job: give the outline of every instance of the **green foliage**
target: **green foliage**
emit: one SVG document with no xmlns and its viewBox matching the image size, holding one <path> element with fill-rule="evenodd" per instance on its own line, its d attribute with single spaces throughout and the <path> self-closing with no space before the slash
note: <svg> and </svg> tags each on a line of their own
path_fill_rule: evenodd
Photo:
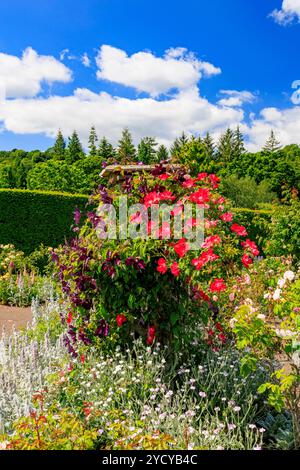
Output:
<svg viewBox="0 0 300 470">
<path fill-rule="evenodd" d="M 96 130 L 94 126 L 92 126 L 90 132 L 88 145 L 89 149 L 89 155 L 92 156 L 96 156 L 97 154 L 97 144 L 98 138 L 96 132 Z"/>
<path fill-rule="evenodd" d="M 66 159 L 67 163 L 73 163 L 78 160 L 85 156 L 84 155 L 84 154 L 81 142 L 80 141 L 79 137 L 76 131 L 75 130 L 69 139 L 69 141 L 68 146 L 66 154 Z"/>
<path fill-rule="evenodd" d="M 263 210 L 259 209 L 253 210 L 245 208 L 233 208 L 233 211 L 236 217 L 236 219 L 240 224 L 245 226 L 250 238 L 256 242 L 260 249 L 264 252 L 271 233 L 272 227 L 272 220 L 273 210 Z M 287 252 L 283 253 L 287 255 Z"/>
<path fill-rule="evenodd" d="M 146 137 L 142 139 L 141 140 L 138 146 L 138 152 L 137 156 L 138 160 L 144 163 L 145 164 L 152 164 L 156 162 L 157 162 L 157 158 L 155 146 L 156 148 L 157 144 L 157 143 L 154 138 L 150 137 Z"/>
<path fill-rule="evenodd" d="M 88 200 L 87 196 L 81 195 L 72 195 L 68 194 L 13 190 L 0 189 L 0 243 L 5 244 L 13 244 L 18 249 L 22 249 L 26 254 L 31 252 L 42 244 L 53 247 L 57 246 L 65 240 L 71 237 L 71 227 L 73 219 L 73 212 L 76 206 L 82 209 L 84 208 Z"/>
<path fill-rule="evenodd" d="M 60 129 L 59 130 L 56 139 L 55 143 L 52 149 L 54 156 L 55 159 L 59 160 L 63 160 L 65 157 L 65 152 L 66 144 L 64 138 Z"/>
<path fill-rule="evenodd" d="M 221 190 L 225 196 L 231 200 L 234 206 L 248 208 L 252 209 L 257 208 L 259 204 L 266 203 L 270 203 L 276 199 L 276 195 L 271 192 L 269 183 L 267 181 L 263 181 L 257 185 L 256 181 L 252 178 L 248 177 L 240 178 L 235 175 L 230 175 L 222 178 Z"/>
<path fill-rule="evenodd" d="M 127 127 L 122 131 L 122 135 L 120 141 L 119 139 L 118 151 L 117 149 L 118 155 L 118 162 L 124 164 L 130 162 L 135 161 L 136 157 L 136 150 L 133 143 L 131 134 L 130 133 Z"/>
<path fill-rule="evenodd" d="M 271 233 L 270 237 L 266 240 L 267 248 L 267 253 L 272 256 L 280 256 L 288 253 L 293 255 L 298 261 L 300 258 L 300 203 L 298 199 L 292 200 L 290 205 L 283 206 L 280 210 L 275 211 L 273 221 Z"/>
</svg>

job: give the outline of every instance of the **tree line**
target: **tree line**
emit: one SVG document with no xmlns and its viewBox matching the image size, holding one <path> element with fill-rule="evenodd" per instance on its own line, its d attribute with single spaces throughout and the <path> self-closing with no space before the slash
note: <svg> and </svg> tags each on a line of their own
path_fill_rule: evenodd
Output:
<svg viewBox="0 0 300 470">
<path fill-rule="evenodd" d="M 117 146 L 113 146 L 106 137 L 98 138 L 95 127 L 91 127 L 86 153 L 75 130 L 67 141 L 59 129 L 53 146 L 45 151 L 36 150 L 28 152 L 18 149 L 7 151 L 0 151 L 0 187 L 6 188 L 40 189 L 84 193 L 90 193 L 99 182 L 99 175 L 101 168 L 108 164 L 126 164 L 134 162 L 142 162 L 146 164 L 153 164 L 168 160 L 189 165 L 200 171 L 214 172 L 222 176 L 229 190 L 231 186 L 241 184 L 244 178 L 257 194 L 265 191 L 269 196 L 265 198 L 268 202 L 275 195 L 281 199 L 288 190 L 299 191 L 300 169 L 300 147 L 295 144 L 282 147 L 272 131 L 266 143 L 260 152 L 251 153 L 246 151 L 243 136 L 239 128 L 226 130 L 216 143 L 208 132 L 204 137 L 188 136 L 184 133 L 175 140 L 169 149 L 163 145 L 159 145 L 154 137 L 145 137 L 135 146 L 130 132 L 126 127 L 123 131 Z"/>
</svg>

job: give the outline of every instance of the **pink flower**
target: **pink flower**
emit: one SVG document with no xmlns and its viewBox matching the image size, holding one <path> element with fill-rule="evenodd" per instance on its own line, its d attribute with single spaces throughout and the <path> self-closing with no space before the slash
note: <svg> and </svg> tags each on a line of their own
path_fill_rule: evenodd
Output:
<svg viewBox="0 0 300 470">
<path fill-rule="evenodd" d="M 191 178 L 188 179 L 182 183 L 182 187 L 187 188 L 191 188 L 195 186 L 195 181 Z"/>
<path fill-rule="evenodd" d="M 244 226 L 241 226 L 235 223 L 231 226 L 231 230 L 237 234 L 237 235 L 242 236 L 247 236 L 248 233 L 247 232 Z"/>
<path fill-rule="evenodd" d="M 131 215 L 130 218 L 130 222 L 134 223 L 139 224 L 142 222 L 142 217 L 140 212 L 138 212 L 136 213 Z"/>
<path fill-rule="evenodd" d="M 174 250 L 180 258 L 183 258 L 185 255 L 189 250 L 189 246 L 187 243 L 185 238 L 183 238 L 180 240 L 173 246 Z"/>
<path fill-rule="evenodd" d="M 223 279 L 222 278 L 220 279 L 216 279 L 210 284 L 210 288 L 211 292 L 220 292 L 226 290 L 227 287 Z"/>
<path fill-rule="evenodd" d="M 165 173 L 160 175 L 157 177 L 161 180 L 167 180 L 170 176 L 169 174 Z"/>
<path fill-rule="evenodd" d="M 180 271 L 179 266 L 177 262 L 173 262 L 170 269 L 172 274 L 176 277 L 178 277 L 180 275 Z"/>
<path fill-rule="evenodd" d="M 248 239 L 245 241 L 241 242 L 241 246 L 242 245 L 244 249 L 249 249 L 254 257 L 259 255 L 259 251 L 255 242 Z"/>
<path fill-rule="evenodd" d="M 209 189 L 205 188 L 200 188 L 199 190 L 189 196 L 189 200 L 194 203 L 199 204 L 205 204 L 203 203 L 209 202 L 210 194 L 210 193 Z"/>
<path fill-rule="evenodd" d="M 233 214 L 231 212 L 227 212 L 227 213 L 222 214 L 220 217 L 221 220 L 225 222 L 231 222 L 233 219 Z"/>
<path fill-rule="evenodd" d="M 202 243 L 202 248 L 206 249 L 208 248 L 212 248 L 216 245 L 221 243 L 221 238 L 218 236 L 220 235 L 212 235 L 214 236 L 210 236 L 205 239 L 203 245 Z"/>
<path fill-rule="evenodd" d="M 162 274 L 165 274 L 166 273 L 168 268 L 167 267 L 166 260 L 164 258 L 160 258 L 158 261 L 157 271 Z"/>
<path fill-rule="evenodd" d="M 245 253 L 242 257 L 242 261 L 243 265 L 247 268 L 249 268 L 250 265 L 253 264 L 253 259 L 249 256 L 246 254 Z"/>
<path fill-rule="evenodd" d="M 214 261 L 218 259 L 220 257 L 211 250 L 213 249 L 208 249 L 207 251 L 202 252 L 200 256 L 197 258 L 192 260 L 192 265 L 198 270 L 199 270 L 206 264 L 211 261 Z"/>
<path fill-rule="evenodd" d="M 125 315 L 124 314 L 120 314 L 116 316 L 116 320 L 118 327 L 122 327 L 123 324 L 127 322 L 127 319 Z"/>
</svg>

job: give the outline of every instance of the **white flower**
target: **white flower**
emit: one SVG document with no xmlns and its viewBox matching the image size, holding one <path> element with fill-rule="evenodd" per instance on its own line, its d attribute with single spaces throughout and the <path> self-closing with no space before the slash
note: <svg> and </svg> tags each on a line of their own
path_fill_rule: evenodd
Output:
<svg viewBox="0 0 300 470">
<path fill-rule="evenodd" d="M 207 396 L 205 392 L 201 391 L 200 390 L 199 395 L 200 397 L 205 398 Z"/>
<path fill-rule="evenodd" d="M 280 279 L 279 278 L 277 285 L 278 283 L 279 288 L 282 289 L 286 283 L 286 279 L 284 278 Z"/>
<path fill-rule="evenodd" d="M 229 324 L 231 328 L 234 328 L 235 326 L 236 321 L 237 323 L 237 319 L 233 317 L 233 318 L 230 319 Z"/>
<path fill-rule="evenodd" d="M 263 314 L 258 314 L 257 317 L 259 319 L 265 321 L 266 316 Z"/>
<path fill-rule="evenodd" d="M 286 271 L 284 274 L 284 279 L 291 281 L 293 281 L 295 277 L 295 273 L 292 271 Z"/>
<path fill-rule="evenodd" d="M 275 300 L 275 301 L 280 299 L 281 293 L 282 292 L 281 289 L 276 289 L 273 295 L 273 300 Z"/>
</svg>

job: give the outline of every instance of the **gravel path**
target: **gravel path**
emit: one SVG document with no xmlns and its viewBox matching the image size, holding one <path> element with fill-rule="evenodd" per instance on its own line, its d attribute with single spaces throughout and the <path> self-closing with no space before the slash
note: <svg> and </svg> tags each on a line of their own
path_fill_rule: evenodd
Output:
<svg viewBox="0 0 300 470">
<path fill-rule="evenodd" d="M 8 306 L 0 305 L 0 334 L 1 336 L 4 327 L 6 331 L 12 331 L 13 324 L 17 330 L 23 327 L 32 320 L 31 308 L 29 307 L 25 308 L 13 307 Z"/>
</svg>

